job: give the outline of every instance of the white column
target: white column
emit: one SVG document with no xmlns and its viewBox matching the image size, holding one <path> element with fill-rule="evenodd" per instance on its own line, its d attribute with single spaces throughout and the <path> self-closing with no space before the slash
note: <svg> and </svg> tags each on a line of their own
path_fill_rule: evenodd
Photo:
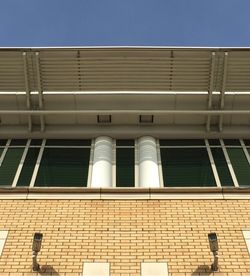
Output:
<svg viewBox="0 0 250 276">
<path fill-rule="evenodd" d="M 145 137 L 141 137 L 138 141 L 139 153 L 139 187 L 160 187 L 160 182 L 158 165 L 157 154 L 157 146 L 156 139 L 152 137 L 148 136 L 143 136 Z"/>
<path fill-rule="evenodd" d="M 95 139 L 94 149 L 93 166 L 92 170 L 91 187 L 97 188 L 98 187 L 112 187 L 112 138 L 106 136 L 102 136 Z"/>
</svg>

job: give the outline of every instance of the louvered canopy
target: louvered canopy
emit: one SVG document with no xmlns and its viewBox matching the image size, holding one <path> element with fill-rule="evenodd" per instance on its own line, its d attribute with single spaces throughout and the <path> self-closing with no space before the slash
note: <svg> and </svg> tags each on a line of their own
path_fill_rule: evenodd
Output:
<svg viewBox="0 0 250 276">
<path fill-rule="evenodd" d="M 25 85 L 24 64 L 26 61 L 27 65 L 28 86 L 30 91 L 35 91 L 39 90 L 37 77 L 39 72 L 41 83 L 42 91 L 120 91 L 124 90 L 143 91 L 208 91 L 211 77 L 213 77 L 213 91 L 222 91 L 225 60 L 225 53 L 228 53 L 226 68 L 227 78 L 225 89 L 227 91 L 250 91 L 250 50 L 246 49 L 202 49 L 138 48 L 82 48 L 76 49 L 68 48 L 61 48 L 57 49 L 0 49 L 0 91 L 26 91 Z M 214 65 L 213 76 L 211 76 L 212 56 L 214 52 Z M 40 71 L 38 72 L 37 61 Z"/>
<path fill-rule="evenodd" d="M 53 135 L 58 134 L 56 127 L 69 126 L 77 133 L 84 126 L 88 126 L 89 133 L 101 134 L 98 124 L 97 115 L 102 114 L 112 116 L 107 132 L 114 131 L 116 127 L 127 126 L 125 133 L 141 133 L 148 128 L 147 133 L 151 133 L 152 127 L 160 135 L 160 128 L 168 134 L 173 132 L 173 127 L 180 136 L 186 128 L 194 133 L 200 128 L 199 135 L 219 131 L 223 136 L 223 127 L 229 129 L 230 135 L 235 132 L 232 127 L 240 128 L 244 127 L 244 136 L 248 135 L 248 126 L 250 122 L 250 49 L 244 48 L 184 48 L 130 47 L 92 47 L 87 48 L 0 48 L 0 134 L 7 135 L 8 129 L 19 128 L 29 125 L 26 136 L 38 129 L 40 134 L 52 129 Z M 145 126 L 142 131 L 140 127 L 140 115 L 151 115 L 153 124 Z"/>
</svg>

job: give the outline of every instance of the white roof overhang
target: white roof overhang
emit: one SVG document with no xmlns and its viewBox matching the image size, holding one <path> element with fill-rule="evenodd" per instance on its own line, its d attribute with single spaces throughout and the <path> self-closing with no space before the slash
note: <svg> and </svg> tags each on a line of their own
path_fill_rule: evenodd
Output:
<svg viewBox="0 0 250 276">
<path fill-rule="evenodd" d="M 117 137 L 136 136 L 150 134 L 159 137 L 231 137 L 249 137 L 250 111 L 250 48 L 211 48 L 159 47 L 63 47 L 61 48 L 0 48 L 0 136 L 4 137 L 14 135 L 18 137 L 56 137 L 62 136 L 77 137 L 89 137 L 103 134 Z M 97 124 L 97 114 L 104 114 L 113 115 L 111 124 L 103 125 Z M 155 116 L 153 124 L 139 125 L 138 117 L 143 114 Z"/>
</svg>

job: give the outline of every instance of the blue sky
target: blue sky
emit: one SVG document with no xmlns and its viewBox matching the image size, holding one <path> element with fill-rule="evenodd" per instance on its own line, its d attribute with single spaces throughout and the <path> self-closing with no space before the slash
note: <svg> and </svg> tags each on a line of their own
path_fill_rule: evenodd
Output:
<svg viewBox="0 0 250 276">
<path fill-rule="evenodd" d="M 0 11 L 0 46 L 103 46 L 222 46 L 250 46 L 250 0 L 121 0 L 1 0 Z"/>
</svg>

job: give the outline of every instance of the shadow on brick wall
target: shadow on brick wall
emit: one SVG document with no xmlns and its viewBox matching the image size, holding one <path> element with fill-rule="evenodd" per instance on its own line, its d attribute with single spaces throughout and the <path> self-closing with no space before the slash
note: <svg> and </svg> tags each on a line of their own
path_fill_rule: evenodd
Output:
<svg viewBox="0 0 250 276">
<path fill-rule="evenodd" d="M 48 265 L 45 265 L 41 266 L 39 273 L 39 275 L 52 275 L 50 276 L 54 275 L 52 276 L 61 275 L 52 267 L 54 266 Z"/>
<path fill-rule="evenodd" d="M 208 265 L 201 265 L 197 267 L 196 270 L 190 275 L 195 276 L 200 275 L 205 276 L 212 275 L 213 273 Z"/>
</svg>

